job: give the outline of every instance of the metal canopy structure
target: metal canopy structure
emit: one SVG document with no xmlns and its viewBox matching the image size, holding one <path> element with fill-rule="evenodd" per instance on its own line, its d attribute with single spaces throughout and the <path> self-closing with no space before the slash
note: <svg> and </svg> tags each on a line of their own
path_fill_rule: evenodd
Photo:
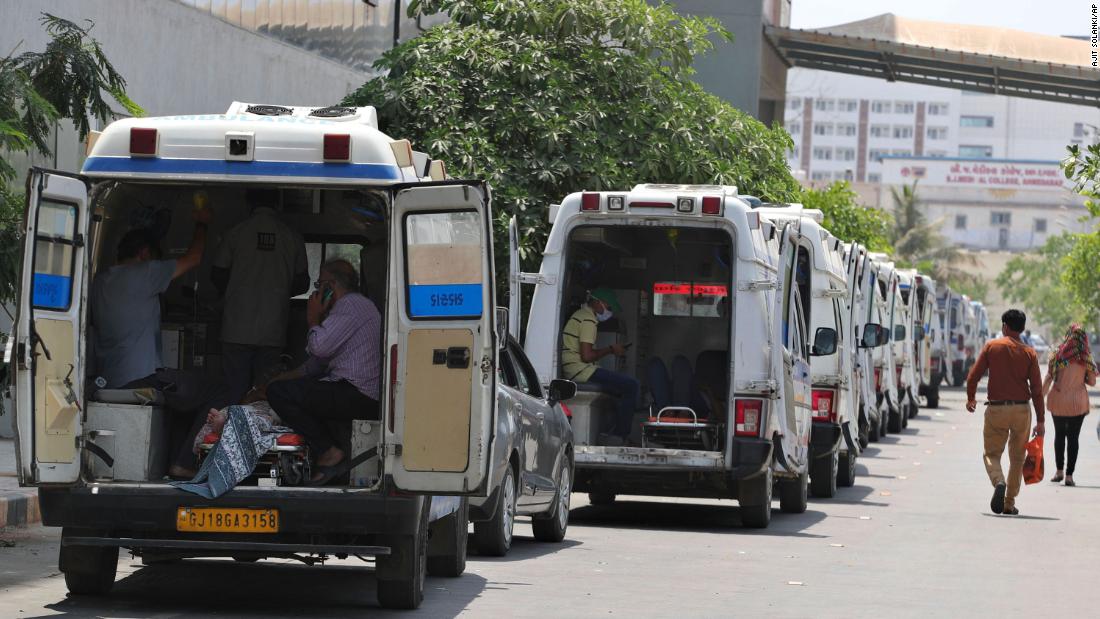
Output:
<svg viewBox="0 0 1100 619">
<path fill-rule="evenodd" d="M 1100 69 L 1082 64 L 1069 64 L 1054 60 L 1091 61 L 1088 42 L 998 29 L 906 20 L 888 15 L 822 30 L 803 30 L 765 26 L 765 37 L 790 67 L 801 67 L 965 90 L 1091 106 L 1100 106 Z M 984 52 L 1019 51 L 1012 56 Z M 926 42 L 952 45 L 948 47 L 919 44 Z"/>
</svg>

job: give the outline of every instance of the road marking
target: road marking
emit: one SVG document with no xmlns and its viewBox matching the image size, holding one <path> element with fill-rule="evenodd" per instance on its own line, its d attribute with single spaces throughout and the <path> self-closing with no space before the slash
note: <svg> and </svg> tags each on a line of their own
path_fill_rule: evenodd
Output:
<svg viewBox="0 0 1100 619">
<path fill-rule="evenodd" d="M 804 583 L 801 581 L 788 581 L 787 583 L 788 585 L 797 586 L 803 586 Z"/>
</svg>

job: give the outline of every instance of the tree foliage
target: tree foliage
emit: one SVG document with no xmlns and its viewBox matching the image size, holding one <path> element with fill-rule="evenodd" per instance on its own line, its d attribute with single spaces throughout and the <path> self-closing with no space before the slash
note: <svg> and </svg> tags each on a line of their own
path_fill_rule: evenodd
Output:
<svg viewBox="0 0 1100 619">
<path fill-rule="evenodd" d="M 857 196 L 846 181 L 837 181 L 822 189 L 809 188 L 804 190 L 800 199 L 804 207 L 823 211 L 825 217 L 823 226 L 840 239 L 851 242 L 857 242 L 876 252 L 892 252 L 889 236 L 891 221 L 889 215 L 879 209 L 858 205 Z"/>
<path fill-rule="evenodd" d="M 939 231 L 941 221 L 929 221 L 921 208 L 916 183 L 898 188 L 891 188 L 894 224 L 890 234 L 896 262 L 902 266 L 917 268 L 939 282 L 945 283 L 955 291 L 977 300 L 987 297 L 989 284 L 972 271 L 977 262 L 973 256 L 963 252 L 949 242 Z"/>
<path fill-rule="evenodd" d="M 1071 258 L 1077 251 L 1082 235 L 1067 233 L 1050 237 L 1037 252 L 1015 256 L 1006 265 L 996 282 L 1007 302 L 1023 304 L 1029 311 L 1029 319 L 1041 325 L 1050 326 L 1057 334 L 1072 322 L 1084 322 L 1090 314 L 1086 307 L 1077 301 L 1071 287 L 1066 285 Z M 1093 254 L 1093 261 L 1098 256 L 1099 252 Z"/>
<path fill-rule="evenodd" d="M 1064 260 L 1063 284 L 1069 289 L 1075 303 L 1090 309 L 1089 316 L 1095 321 L 1100 304 L 1100 269 L 1097 264 L 1100 256 L 1100 223 L 1096 223 L 1100 218 L 1100 144 L 1091 144 L 1084 151 L 1077 145 L 1068 146 L 1068 155 L 1062 164 L 1066 178 L 1072 182 L 1074 190 L 1086 198 L 1086 207 L 1095 224 L 1091 232 L 1079 236 L 1076 242 Z"/>
<path fill-rule="evenodd" d="M 385 53 L 375 66 L 386 74 L 370 81 L 346 99 L 346 103 L 377 106 L 383 130 L 396 137 L 407 138 L 448 164 L 453 177 L 482 177 L 493 185 L 499 240 L 512 214 L 520 222 L 521 255 L 529 266 L 537 263 L 548 231 L 547 208 L 573 191 L 629 188 L 639 182 L 728 184 L 771 201 L 794 201 L 800 192 L 784 158 L 793 141 L 781 127 L 768 127 L 707 92 L 690 79 L 692 58 L 712 48 L 711 37 L 729 38 L 716 21 L 679 15 L 662 2 L 652 6 L 639 0 L 415 0 L 410 11 L 447 11 L 453 19 Z"/>
<path fill-rule="evenodd" d="M 41 22 L 51 38 L 44 51 L 28 51 L 0 59 L 0 303 L 8 303 L 14 299 L 18 284 L 24 195 L 9 185 L 19 174 L 6 157 L 11 153 L 36 151 L 44 155 L 51 154 L 49 140 L 58 120 L 70 119 L 83 139 L 88 135 L 92 118 L 105 123 L 114 115 L 108 100 L 116 101 L 130 115 L 141 115 L 144 111 L 126 96 L 125 81 L 105 55 L 99 43 L 89 36 L 92 21 L 83 26 L 43 12 Z"/>
</svg>

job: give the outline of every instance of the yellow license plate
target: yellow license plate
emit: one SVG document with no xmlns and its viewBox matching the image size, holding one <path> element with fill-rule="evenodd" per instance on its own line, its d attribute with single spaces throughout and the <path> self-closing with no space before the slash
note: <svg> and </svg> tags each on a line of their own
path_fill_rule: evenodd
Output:
<svg viewBox="0 0 1100 619">
<path fill-rule="evenodd" d="M 204 508 L 178 507 L 177 512 L 177 530 L 183 532 L 244 533 L 275 533 L 279 531 L 278 509 L 230 508 Z"/>
</svg>

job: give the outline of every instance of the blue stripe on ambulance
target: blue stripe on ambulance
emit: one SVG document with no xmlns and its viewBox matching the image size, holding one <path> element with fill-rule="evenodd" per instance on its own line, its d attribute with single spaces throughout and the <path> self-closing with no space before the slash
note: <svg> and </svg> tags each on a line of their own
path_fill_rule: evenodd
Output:
<svg viewBox="0 0 1100 619">
<path fill-rule="evenodd" d="M 230 161 L 215 159 L 134 158 L 128 157 L 89 157 L 85 163 L 81 173 L 107 173 L 174 174 L 307 177 L 343 178 L 398 181 L 402 179 L 399 168 L 393 164 L 371 163 L 320 163 L 314 162 Z"/>
</svg>

